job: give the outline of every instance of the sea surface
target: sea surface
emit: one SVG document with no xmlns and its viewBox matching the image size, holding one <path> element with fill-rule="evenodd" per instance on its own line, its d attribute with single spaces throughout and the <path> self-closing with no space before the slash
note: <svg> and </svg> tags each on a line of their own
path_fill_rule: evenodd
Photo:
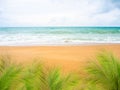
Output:
<svg viewBox="0 0 120 90">
<path fill-rule="evenodd" d="M 74 45 L 89 44 L 93 44 L 110 43 L 119 43 L 120 45 L 120 27 L 1 27 L 0 30 L 0 46 L 25 46 L 30 45 L 28 46 L 36 45 L 34 46 L 41 45 L 39 46 L 48 45 Z"/>
</svg>

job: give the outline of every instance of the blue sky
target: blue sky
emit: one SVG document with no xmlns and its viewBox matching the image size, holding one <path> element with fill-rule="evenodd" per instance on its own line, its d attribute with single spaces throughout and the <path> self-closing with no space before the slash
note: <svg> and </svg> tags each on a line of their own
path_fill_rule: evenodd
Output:
<svg viewBox="0 0 120 90">
<path fill-rule="evenodd" d="M 120 0 L 0 0 L 0 26 L 120 26 Z"/>
</svg>

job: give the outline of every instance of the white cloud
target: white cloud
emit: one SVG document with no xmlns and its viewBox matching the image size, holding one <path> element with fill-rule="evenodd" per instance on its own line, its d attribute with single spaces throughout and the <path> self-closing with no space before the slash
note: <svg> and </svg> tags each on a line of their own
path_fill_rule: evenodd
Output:
<svg viewBox="0 0 120 90">
<path fill-rule="evenodd" d="M 1 26 L 62 26 L 60 25 L 65 26 L 88 26 L 101 25 L 105 26 L 106 25 L 120 25 L 118 18 L 120 18 L 120 13 L 119 15 L 120 9 L 118 6 L 119 2 L 116 0 L 113 3 L 113 0 L 97 0 L 93 2 L 93 0 L 3 0 L 1 1 L 0 2 L 0 22 Z M 116 3 L 117 1 L 117 5 Z"/>
</svg>

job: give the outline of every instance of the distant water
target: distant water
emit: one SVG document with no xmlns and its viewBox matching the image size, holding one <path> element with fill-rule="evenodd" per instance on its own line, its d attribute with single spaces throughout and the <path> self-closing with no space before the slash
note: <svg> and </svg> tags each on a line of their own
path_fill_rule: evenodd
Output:
<svg viewBox="0 0 120 90">
<path fill-rule="evenodd" d="M 87 44 L 91 44 L 108 43 L 120 43 L 120 27 L 3 27 L 5 28 L 0 28 L 0 46 L 14 46 L 35 45 L 74 45 Z"/>
</svg>

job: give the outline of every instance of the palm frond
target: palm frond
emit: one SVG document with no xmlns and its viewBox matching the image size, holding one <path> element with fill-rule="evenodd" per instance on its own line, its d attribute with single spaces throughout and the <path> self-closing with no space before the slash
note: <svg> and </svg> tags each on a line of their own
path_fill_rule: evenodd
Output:
<svg viewBox="0 0 120 90">
<path fill-rule="evenodd" d="M 11 88 L 14 83 L 15 85 L 16 80 L 17 82 L 17 77 L 20 75 L 21 69 L 20 67 L 15 65 L 11 63 L 9 63 L 10 61 L 8 60 L 11 60 L 7 57 L 2 57 L 4 56 L 0 57 L 0 90 L 10 90 L 10 88 Z"/>
<path fill-rule="evenodd" d="M 43 89 L 45 86 L 45 79 L 44 81 L 45 78 L 44 77 L 45 73 L 44 75 L 42 64 L 41 65 L 38 61 L 37 63 L 33 63 L 33 65 L 29 67 L 27 67 L 24 71 L 22 75 L 22 84 L 23 82 L 21 89 L 24 90 L 43 90 Z"/>
<path fill-rule="evenodd" d="M 73 90 L 73 88 L 75 88 L 79 82 L 78 76 L 77 78 L 73 75 L 70 74 L 68 75 L 63 76 L 60 71 L 60 69 L 56 68 L 54 69 L 53 69 L 49 72 L 48 77 L 48 84 L 50 89 L 48 90 Z"/>
<path fill-rule="evenodd" d="M 98 85 L 98 84 L 102 86 L 102 88 L 103 86 L 105 90 L 120 90 L 120 62 L 119 62 L 120 60 L 116 58 L 116 57 L 109 53 L 100 53 L 96 58 L 96 62 L 94 62 L 91 64 L 90 65 L 88 68 L 88 71 L 90 75 L 89 81 L 92 81 Z"/>
</svg>

